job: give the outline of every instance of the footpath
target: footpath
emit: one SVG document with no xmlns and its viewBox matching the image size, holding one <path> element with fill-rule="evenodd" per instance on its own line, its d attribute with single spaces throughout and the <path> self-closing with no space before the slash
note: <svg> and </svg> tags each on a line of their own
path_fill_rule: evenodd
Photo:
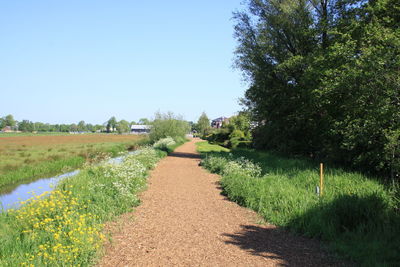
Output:
<svg viewBox="0 0 400 267">
<path fill-rule="evenodd" d="M 108 226 L 112 234 L 112 242 L 106 246 L 105 253 L 98 266 L 254 266 L 339 266 L 321 250 L 319 242 L 293 235 L 272 225 L 258 224 L 259 218 L 256 213 L 240 206 L 226 199 L 221 193 L 218 176 L 207 172 L 199 166 L 200 157 L 196 150 L 195 144 L 199 139 L 194 139 L 176 149 L 174 153 L 160 161 L 158 165 L 152 172 L 149 179 L 149 187 L 141 196 L 142 203 L 134 212 L 125 214 Z"/>
</svg>

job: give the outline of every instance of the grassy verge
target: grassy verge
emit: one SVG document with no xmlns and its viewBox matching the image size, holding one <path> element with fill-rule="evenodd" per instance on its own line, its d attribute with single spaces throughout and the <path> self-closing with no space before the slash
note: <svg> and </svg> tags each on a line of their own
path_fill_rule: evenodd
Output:
<svg viewBox="0 0 400 267">
<path fill-rule="evenodd" d="M 398 202 L 393 193 L 376 181 L 355 172 L 349 172 L 336 168 L 332 169 L 328 168 L 325 174 L 325 191 L 323 197 L 318 197 L 315 193 L 315 187 L 319 184 L 318 167 L 315 163 L 300 159 L 291 159 L 278 156 L 271 153 L 245 149 L 234 150 L 229 153 L 221 151 L 220 147 L 204 143 L 198 143 L 198 150 L 208 156 L 203 159 L 202 164 L 205 168 L 222 176 L 221 183 L 225 194 L 232 200 L 256 211 L 271 223 L 282 226 L 307 236 L 318 238 L 326 242 L 335 252 L 364 266 L 396 266 L 400 261 L 400 217 L 398 213 Z"/>
<path fill-rule="evenodd" d="M 166 156 L 167 152 L 148 147 L 142 149 L 140 154 L 127 156 L 123 163 L 118 165 L 109 164 L 93 165 L 86 168 L 78 175 L 67 179 L 57 186 L 55 191 L 31 198 L 20 210 L 11 210 L 0 215 L 0 266 L 18 266 L 22 265 L 35 266 L 87 266 L 93 264 L 100 251 L 105 238 L 103 232 L 104 223 L 118 215 L 130 210 L 140 202 L 136 194 L 145 188 L 148 171 L 153 168 L 162 157 Z"/>
<path fill-rule="evenodd" d="M 52 144 L 53 145 L 43 144 L 28 146 L 24 144 L 19 144 L 11 145 L 0 154 L 0 192 L 5 192 L 10 189 L 21 183 L 32 181 L 38 178 L 56 175 L 74 169 L 81 167 L 86 162 L 90 162 L 99 159 L 99 155 L 103 155 L 115 156 L 119 153 L 149 142 L 147 138 L 137 139 L 130 141 L 117 141 L 105 143 L 92 143 L 84 144 L 80 143 Z"/>
</svg>

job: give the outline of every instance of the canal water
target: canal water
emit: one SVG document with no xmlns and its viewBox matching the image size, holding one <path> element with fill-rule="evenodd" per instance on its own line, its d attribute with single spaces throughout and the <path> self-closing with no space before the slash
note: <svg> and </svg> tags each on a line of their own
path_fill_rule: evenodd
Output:
<svg viewBox="0 0 400 267">
<path fill-rule="evenodd" d="M 52 177 L 38 179 L 33 182 L 22 184 L 17 187 L 12 191 L 4 194 L 0 194 L 0 212 L 5 211 L 12 208 L 14 209 L 19 207 L 21 201 L 25 201 L 35 195 L 39 195 L 47 191 L 52 191 L 60 180 L 76 175 L 81 171 L 79 170 L 75 170 L 64 174 Z M 121 164 L 126 155 L 112 158 L 107 163 L 116 164 Z M 141 150 L 137 150 L 128 153 L 127 155 L 132 154 L 138 154 Z"/>
</svg>

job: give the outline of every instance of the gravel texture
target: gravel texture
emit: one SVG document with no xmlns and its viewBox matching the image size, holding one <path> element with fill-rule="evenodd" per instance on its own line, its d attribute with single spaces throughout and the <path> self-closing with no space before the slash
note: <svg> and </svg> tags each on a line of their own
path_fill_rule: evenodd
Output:
<svg viewBox="0 0 400 267">
<path fill-rule="evenodd" d="M 107 244 L 105 254 L 99 262 L 99 266 L 334 266 L 343 265 L 331 259 L 321 248 L 320 244 L 316 241 L 293 235 L 272 225 L 258 224 L 260 218 L 253 212 L 227 200 L 221 193 L 218 182 L 219 177 L 206 171 L 199 166 L 200 158 L 196 151 L 195 144 L 199 139 L 194 139 L 180 147 L 168 157 L 162 160 L 151 174 L 149 181 L 149 188 L 141 195 L 142 203 L 134 212 L 125 214 L 107 226 L 112 235 L 112 242 Z"/>
</svg>

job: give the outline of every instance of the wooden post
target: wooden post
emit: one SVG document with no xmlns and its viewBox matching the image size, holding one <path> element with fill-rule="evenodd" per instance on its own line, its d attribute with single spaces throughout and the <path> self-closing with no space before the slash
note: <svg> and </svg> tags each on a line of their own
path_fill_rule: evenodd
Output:
<svg viewBox="0 0 400 267">
<path fill-rule="evenodd" d="M 320 196 L 324 195 L 323 194 L 323 181 L 324 177 L 323 168 L 323 163 L 320 163 Z"/>
</svg>

